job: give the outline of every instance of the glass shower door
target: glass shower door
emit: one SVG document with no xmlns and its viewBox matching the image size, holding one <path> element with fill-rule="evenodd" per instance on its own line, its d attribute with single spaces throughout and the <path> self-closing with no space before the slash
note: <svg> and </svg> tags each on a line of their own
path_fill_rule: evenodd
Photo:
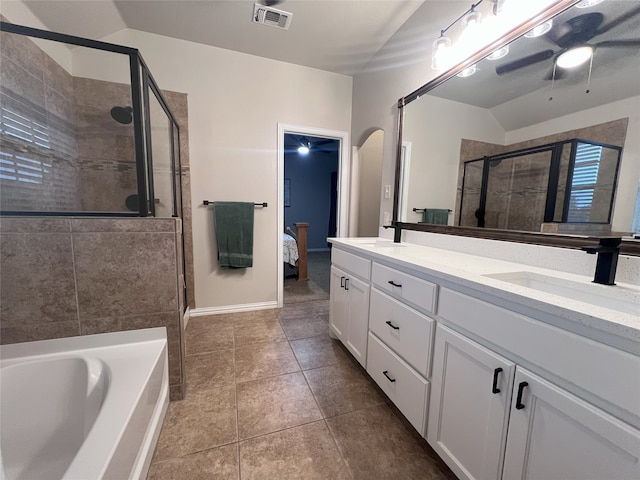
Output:
<svg viewBox="0 0 640 480">
<path fill-rule="evenodd" d="M 514 230 L 539 232 L 544 221 L 552 154 L 550 150 L 496 160 L 488 160 L 488 176 L 486 192 L 485 213 L 485 227 Z"/>
</svg>

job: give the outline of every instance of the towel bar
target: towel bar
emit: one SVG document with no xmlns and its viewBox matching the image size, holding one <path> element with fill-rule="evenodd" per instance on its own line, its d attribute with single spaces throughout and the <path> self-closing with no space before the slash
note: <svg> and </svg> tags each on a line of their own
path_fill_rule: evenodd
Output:
<svg viewBox="0 0 640 480">
<path fill-rule="evenodd" d="M 413 208 L 412 211 L 418 213 L 420 213 L 428 209 L 424 208 Z M 447 209 L 447 210 L 450 214 L 452 211 L 451 209 Z"/>
<path fill-rule="evenodd" d="M 262 202 L 260 203 L 254 203 L 254 206 L 259 207 L 268 207 L 268 203 L 266 202 Z M 215 203 L 215 201 L 204 200 L 202 204 L 206 206 L 210 205 L 214 205 Z"/>
</svg>

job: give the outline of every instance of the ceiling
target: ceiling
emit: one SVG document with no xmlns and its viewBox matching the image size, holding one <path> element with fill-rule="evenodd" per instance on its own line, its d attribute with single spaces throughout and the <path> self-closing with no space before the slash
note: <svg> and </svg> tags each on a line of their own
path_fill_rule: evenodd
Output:
<svg viewBox="0 0 640 480">
<path fill-rule="evenodd" d="M 311 152 L 320 153 L 338 154 L 340 147 L 340 141 L 335 139 L 316 137 L 309 135 L 289 134 L 285 134 L 284 139 L 284 144 L 285 152 L 295 153 L 300 145 L 308 145 Z"/>
<path fill-rule="evenodd" d="M 25 0 L 25 4 L 50 30 L 93 39 L 100 39 L 123 29 L 129 28 L 223 48 L 342 74 L 352 75 L 358 73 L 425 0 L 285 0 L 274 7 L 292 13 L 291 27 L 287 31 L 269 26 L 252 23 L 254 0 L 81 0 Z"/>
<path fill-rule="evenodd" d="M 640 49 L 637 44 L 612 47 L 603 42 L 631 40 L 640 40 L 640 0 L 609 0 L 591 8 L 572 8 L 553 18 L 553 28 L 548 34 L 535 38 L 521 37 L 510 44 L 509 54 L 504 58 L 493 61 L 485 59 L 477 64 L 478 72 L 467 78 L 454 77 L 433 90 L 429 94 L 484 108 L 490 109 L 496 119 L 507 129 L 521 128 L 588 108 L 610 103 L 640 94 Z M 577 17 L 596 12 L 601 13 L 604 18 L 597 34 L 584 43 L 596 46 L 591 72 L 587 63 L 575 69 L 562 71 L 557 67 L 555 79 L 551 81 L 554 62 L 558 54 L 565 50 L 556 43 L 559 36 L 568 29 L 567 22 Z M 500 75 L 496 74 L 496 67 L 544 50 L 553 50 L 553 57 Z"/>
</svg>

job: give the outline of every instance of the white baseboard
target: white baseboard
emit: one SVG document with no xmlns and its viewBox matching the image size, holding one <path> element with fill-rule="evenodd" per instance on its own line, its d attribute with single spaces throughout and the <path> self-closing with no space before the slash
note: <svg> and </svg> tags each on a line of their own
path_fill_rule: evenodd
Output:
<svg viewBox="0 0 640 480">
<path fill-rule="evenodd" d="M 269 302 L 262 302 L 250 304 L 233 305 L 216 307 L 197 308 L 190 310 L 190 316 L 193 317 L 221 314 L 236 313 L 250 311 L 262 310 L 278 308 L 278 304 L 276 300 Z"/>
</svg>

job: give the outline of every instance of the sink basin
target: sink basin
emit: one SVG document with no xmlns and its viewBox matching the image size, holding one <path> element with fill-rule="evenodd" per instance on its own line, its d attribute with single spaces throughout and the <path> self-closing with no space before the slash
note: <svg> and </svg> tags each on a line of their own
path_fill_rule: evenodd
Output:
<svg viewBox="0 0 640 480">
<path fill-rule="evenodd" d="M 636 315 L 640 315 L 640 289 L 635 289 L 622 286 L 606 286 L 589 283 L 582 283 L 525 271 L 489 274 L 483 276 L 539 291 L 544 292 L 597 306 L 611 309 L 625 313 Z"/>
</svg>

